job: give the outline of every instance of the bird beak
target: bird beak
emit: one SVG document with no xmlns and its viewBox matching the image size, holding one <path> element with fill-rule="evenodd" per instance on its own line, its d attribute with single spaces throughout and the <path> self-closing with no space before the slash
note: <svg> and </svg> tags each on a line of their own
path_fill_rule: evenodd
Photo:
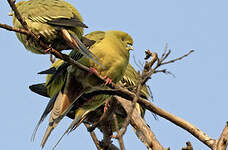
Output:
<svg viewBox="0 0 228 150">
<path fill-rule="evenodd" d="M 129 50 L 134 50 L 134 47 L 133 46 L 129 46 Z"/>
<path fill-rule="evenodd" d="M 13 14 L 13 10 L 12 12 L 8 13 L 8 16 L 13 16 L 14 12 Z"/>
<path fill-rule="evenodd" d="M 128 43 L 127 44 L 127 48 L 129 51 L 134 49 L 132 44 Z"/>
</svg>

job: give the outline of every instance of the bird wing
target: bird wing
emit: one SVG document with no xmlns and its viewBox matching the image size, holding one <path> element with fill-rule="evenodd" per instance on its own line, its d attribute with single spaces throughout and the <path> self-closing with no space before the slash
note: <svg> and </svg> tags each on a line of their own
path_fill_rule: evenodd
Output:
<svg viewBox="0 0 228 150">
<path fill-rule="evenodd" d="M 56 47 L 60 50 L 71 48 L 78 51 L 86 57 L 93 60 L 96 63 L 102 66 L 99 62 L 99 58 L 89 51 L 85 45 L 81 41 L 83 33 L 83 29 L 78 27 L 82 27 L 87 28 L 87 26 L 82 22 L 82 18 L 77 10 L 70 4 L 64 1 L 42 0 L 36 0 L 28 1 L 19 6 L 18 10 L 23 17 L 27 23 L 29 27 L 35 34 L 42 35 L 47 41 L 52 43 L 55 38 L 59 38 L 58 35 L 58 31 L 62 32 L 62 36 L 69 47 L 61 45 L 58 41 L 54 42 L 52 46 Z M 16 27 L 21 26 L 19 22 L 14 19 L 14 23 Z"/>
<path fill-rule="evenodd" d="M 40 119 L 37 124 L 34 130 L 32 135 L 31 140 L 34 141 L 36 133 L 40 125 L 44 120 L 50 112 L 52 109 L 56 100 L 58 93 L 56 95 L 52 97 L 48 103 L 48 104 L 45 109 L 43 113 L 40 118 Z"/>
<path fill-rule="evenodd" d="M 30 85 L 29 88 L 31 91 L 42 96 L 50 98 L 49 97 L 49 96 L 47 92 L 47 87 L 46 89 L 45 83 L 42 83 L 38 84 Z"/>
<path fill-rule="evenodd" d="M 23 17 L 34 22 L 44 23 L 48 23 L 52 25 L 68 27 L 77 27 L 75 26 L 84 27 L 88 27 L 82 22 L 82 18 L 77 10 L 70 4 L 64 1 L 42 0 L 31 0 L 33 1 L 28 1 L 24 3 L 18 7 L 18 10 Z"/>
<path fill-rule="evenodd" d="M 86 35 L 85 34 L 85 38 L 89 38 L 87 39 L 95 41 L 95 44 L 97 44 L 101 42 L 105 37 L 105 32 L 101 31 L 95 31 L 90 33 Z"/>
<path fill-rule="evenodd" d="M 131 88 L 135 86 L 136 86 L 136 85 L 138 81 L 140 76 L 139 77 L 139 73 L 134 69 L 134 67 L 130 64 L 129 63 L 126 69 L 125 73 L 121 81 L 123 85 L 124 84 L 127 88 Z M 144 85 L 141 90 L 141 92 L 142 96 L 146 97 L 147 99 L 150 95 L 146 85 Z"/>
</svg>

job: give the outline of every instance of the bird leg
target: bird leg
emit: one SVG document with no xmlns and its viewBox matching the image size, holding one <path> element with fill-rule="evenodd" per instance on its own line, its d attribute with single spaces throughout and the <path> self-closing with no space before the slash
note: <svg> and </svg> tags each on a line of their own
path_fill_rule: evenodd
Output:
<svg viewBox="0 0 228 150">
<path fill-rule="evenodd" d="M 112 83 L 112 79 L 106 76 L 103 78 L 106 80 L 105 85 L 108 85 Z"/>
<path fill-rule="evenodd" d="M 50 60 L 52 63 L 52 65 L 55 61 L 55 58 L 50 52 Z"/>
<path fill-rule="evenodd" d="M 53 48 L 50 47 L 44 50 L 45 53 L 50 53 L 50 50 Z"/>
<path fill-rule="evenodd" d="M 109 101 L 106 101 L 105 104 L 104 109 L 104 113 L 105 113 L 109 106 Z"/>
<path fill-rule="evenodd" d="M 48 46 L 50 47 L 46 49 L 45 48 L 44 53 L 49 53 L 50 55 L 50 60 L 52 64 L 55 62 L 55 57 L 53 57 L 53 55 L 51 53 L 51 49 L 52 49 L 51 45 Z"/>
<path fill-rule="evenodd" d="M 93 74 L 97 74 L 98 75 L 99 74 L 97 70 L 95 68 L 91 67 L 89 68 L 90 72 L 89 70 L 89 76 L 91 76 Z"/>
<path fill-rule="evenodd" d="M 27 47 L 29 44 L 29 40 L 32 38 L 31 35 L 27 35 L 26 38 L 26 43 L 25 43 Z"/>
<path fill-rule="evenodd" d="M 102 77 L 105 81 L 106 79 L 105 84 L 106 85 L 111 84 L 112 83 L 112 79 L 106 76 Z M 89 68 L 90 71 L 89 76 L 93 75 L 91 74 L 95 74 L 99 75 L 98 71 L 94 68 L 92 67 Z"/>
</svg>

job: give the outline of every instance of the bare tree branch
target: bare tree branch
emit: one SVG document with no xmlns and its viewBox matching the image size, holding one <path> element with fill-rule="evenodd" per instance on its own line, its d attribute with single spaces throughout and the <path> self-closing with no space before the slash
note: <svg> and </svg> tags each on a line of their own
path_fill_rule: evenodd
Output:
<svg viewBox="0 0 228 150">
<path fill-rule="evenodd" d="M 227 122 L 225 127 L 222 133 L 221 134 L 220 138 L 218 139 L 216 144 L 214 145 L 213 150 L 226 150 L 228 143 L 228 122 Z"/>
<path fill-rule="evenodd" d="M 139 104 L 148 110 L 162 117 L 180 127 L 184 129 L 190 133 L 198 139 L 205 144 L 210 148 L 212 148 L 215 143 L 215 140 L 210 137 L 205 133 L 190 123 L 179 117 L 172 114 L 167 111 L 160 108 L 156 106 L 147 100 L 143 98 L 139 97 L 138 102 Z M 98 93 L 101 94 L 117 95 L 126 99 L 132 101 L 135 96 L 135 94 L 123 88 L 118 88 L 120 89 L 110 89 L 102 90 L 91 93 L 91 95 L 97 95 Z"/>
<path fill-rule="evenodd" d="M 117 103 L 116 99 L 112 98 L 107 99 L 109 100 L 105 100 L 107 101 L 109 105 L 108 109 L 104 112 L 97 122 L 93 123 L 91 127 L 88 128 L 88 131 L 91 132 L 94 130 L 96 130 L 94 129 L 100 125 L 98 124 L 101 124 L 108 120 L 114 111 L 115 111 L 116 107 L 116 101 Z"/>
<path fill-rule="evenodd" d="M 25 30 L 29 31 L 28 25 L 27 24 L 18 11 L 16 5 L 15 6 L 15 1 L 13 0 L 7 0 L 10 6 L 14 12 L 15 16 L 24 28 Z"/>
<path fill-rule="evenodd" d="M 29 35 L 32 33 L 24 29 L 15 28 L 6 24 L 1 24 L 0 22 L 0 28 L 7 29 L 5 30 L 17 32 L 22 34 Z"/>
<path fill-rule="evenodd" d="M 112 140 L 112 133 L 113 135 L 112 131 L 111 122 L 110 120 L 106 120 L 106 121 L 102 123 L 101 128 L 101 129 L 103 133 L 102 148 L 106 150 L 106 149 L 110 149 L 112 143 L 111 138 Z"/>
<path fill-rule="evenodd" d="M 92 132 L 94 131 L 90 132 L 90 134 L 98 150 L 102 150 L 101 146 L 100 148 L 100 143 L 96 136 L 94 132 Z M 85 123 L 84 124 L 87 129 L 88 130 L 90 126 L 88 125 L 90 124 Z"/>
<path fill-rule="evenodd" d="M 156 138 L 154 134 L 145 122 L 144 119 L 142 119 L 140 114 L 135 110 L 134 111 L 131 116 L 130 122 L 134 129 L 136 134 L 141 141 L 145 144 L 148 149 L 149 150 L 166 150 L 163 147 Z M 129 112 L 130 114 L 132 102 L 126 100 L 120 97 L 116 96 L 117 99 L 121 104 L 129 115 Z"/>
<path fill-rule="evenodd" d="M 170 64 L 168 63 L 173 63 L 184 58 L 188 56 L 192 53 L 194 52 L 194 50 L 190 50 L 188 53 L 182 56 L 172 60 L 165 62 L 164 62 L 160 65 Z"/>
<path fill-rule="evenodd" d="M 139 85 L 137 87 L 137 91 L 132 103 L 131 109 L 127 116 L 127 118 L 125 119 L 123 127 L 120 133 L 119 135 L 118 133 L 118 138 L 122 138 L 122 137 L 125 133 L 127 129 L 128 124 L 129 126 L 131 116 L 136 106 L 137 101 L 139 97 L 142 86 L 139 81 Z"/>
<path fill-rule="evenodd" d="M 115 113 L 113 113 L 113 117 L 115 125 L 115 126 L 117 133 L 119 143 L 120 147 L 121 150 L 125 150 L 125 149 L 122 136 L 121 135 L 120 128 L 119 127 L 117 118 Z"/>
<path fill-rule="evenodd" d="M 157 73 L 163 73 L 167 75 L 170 75 L 175 78 L 176 77 L 175 74 L 174 74 L 166 69 L 161 69 L 163 70 L 156 70 L 155 69 L 154 74 Z"/>
</svg>

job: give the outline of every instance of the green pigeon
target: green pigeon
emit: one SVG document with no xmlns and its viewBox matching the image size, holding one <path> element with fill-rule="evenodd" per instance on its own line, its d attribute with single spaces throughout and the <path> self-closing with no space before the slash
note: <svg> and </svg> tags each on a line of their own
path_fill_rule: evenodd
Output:
<svg viewBox="0 0 228 150">
<path fill-rule="evenodd" d="M 83 23 L 83 19 L 77 9 L 69 3 L 63 0 L 29 0 L 27 1 L 21 1 L 16 4 L 18 11 L 24 19 L 28 25 L 28 29 L 36 35 L 38 35 L 41 40 L 45 42 L 46 45 L 49 45 L 58 51 L 72 49 L 76 52 L 89 58 L 96 62 L 97 64 L 101 64 L 97 61 L 100 60 L 91 52 L 87 48 L 82 42 L 86 43 L 87 39 L 83 37 L 84 32 L 84 28 L 88 27 Z M 34 53 L 41 54 L 45 54 L 49 51 L 44 49 L 40 46 L 39 42 L 30 37 L 20 33 L 16 33 L 18 39 L 22 42 L 26 49 Z M 21 24 L 17 19 L 13 13 L 8 14 L 13 16 L 13 24 L 15 28 L 24 28 Z"/>
<path fill-rule="evenodd" d="M 77 61 L 90 68 L 92 73 L 96 74 L 96 73 L 100 75 L 106 79 L 106 85 L 112 82 L 115 83 L 122 79 L 128 64 L 129 60 L 129 51 L 132 50 L 133 40 L 130 35 L 124 32 L 120 31 L 105 31 L 107 32 L 100 31 L 96 31 L 87 35 L 86 38 L 96 41 L 96 43 L 90 47 L 90 51 L 100 58 L 100 62 L 102 66 L 99 65 L 90 59 L 83 57 Z M 74 102 L 81 96 L 86 93 L 91 92 L 101 87 L 106 87 L 103 83 L 94 76 L 87 73 L 81 70 L 76 67 L 71 65 L 67 67 L 67 73 L 64 79 L 64 83 L 62 88 L 58 93 L 52 109 L 48 127 L 46 131 L 43 139 L 40 145 L 43 147 L 52 130 L 56 127 L 63 117 L 70 111 L 73 106 Z M 78 123 L 82 121 L 84 116 L 89 112 L 94 110 L 105 102 L 106 98 L 102 99 L 96 97 L 88 102 L 88 106 L 87 108 L 78 110 L 78 115 L 74 120 L 71 126 L 76 127 Z M 98 37 L 97 41 L 89 37 Z"/>
</svg>

